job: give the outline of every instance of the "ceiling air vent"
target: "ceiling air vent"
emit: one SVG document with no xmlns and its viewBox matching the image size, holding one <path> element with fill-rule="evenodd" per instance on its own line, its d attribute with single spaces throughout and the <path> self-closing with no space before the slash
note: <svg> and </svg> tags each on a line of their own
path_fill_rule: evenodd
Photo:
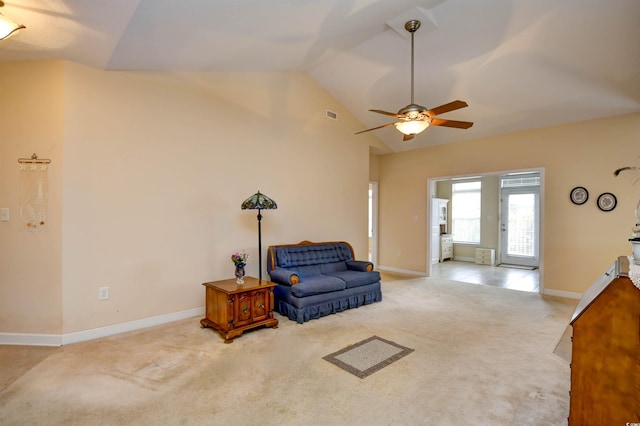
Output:
<svg viewBox="0 0 640 426">
<path fill-rule="evenodd" d="M 338 115 L 337 113 L 330 110 L 326 110 L 326 117 L 330 119 L 336 120 L 338 119 Z"/>
</svg>

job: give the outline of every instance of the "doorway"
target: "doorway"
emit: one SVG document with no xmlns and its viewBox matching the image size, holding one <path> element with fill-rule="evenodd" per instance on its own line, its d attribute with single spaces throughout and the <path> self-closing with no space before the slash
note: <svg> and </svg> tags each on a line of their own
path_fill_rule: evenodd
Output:
<svg viewBox="0 0 640 426">
<path fill-rule="evenodd" d="M 535 268 L 539 267 L 539 199 L 540 177 L 539 173 L 518 173 L 501 176 L 500 213 L 500 264 Z"/>
<path fill-rule="evenodd" d="M 543 240 L 544 214 L 544 168 L 536 168 L 524 170 L 498 171 L 479 174 L 431 178 L 427 178 L 427 208 L 434 198 L 452 199 L 452 184 L 454 180 L 474 178 L 482 179 L 481 237 L 480 244 L 454 244 L 452 264 L 446 265 L 448 261 L 432 264 L 433 239 L 431 232 L 427 231 L 427 261 L 426 276 L 439 275 L 445 267 L 449 273 L 455 274 L 457 281 L 474 282 L 465 280 L 467 269 L 459 266 L 470 266 L 476 261 L 475 248 L 495 248 L 495 266 L 480 265 L 487 274 L 501 274 L 505 270 L 509 271 L 508 281 L 513 276 L 533 270 L 529 291 L 544 292 L 543 274 L 544 260 L 542 255 L 544 244 Z M 502 210 L 502 200 L 508 196 L 518 193 L 534 193 L 535 214 L 534 219 L 533 241 L 534 253 L 532 257 L 527 250 L 522 257 L 521 252 L 508 250 L 508 241 L 503 243 L 502 221 L 504 216 L 507 229 L 511 228 Z M 431 223 L 434 219 L 429 216 L 426 230 L 430 230 Z M 503 252 L 508 252 L 512 255 L 503 261 L 502 256 Z M 512 180 L 505 182 L 505 190 L 503 195 L 503 180 L 506 176 Z M 534 185 L 525 179 L 535 177 L 536 181 Z M 503 286 L 511 288 L 512 282 L 505 282 Z M 518 198 L 513 198 L 512 202 L 516 202 Z M 507 259 L 510 264 L 504 264 Z"/>
</svg>

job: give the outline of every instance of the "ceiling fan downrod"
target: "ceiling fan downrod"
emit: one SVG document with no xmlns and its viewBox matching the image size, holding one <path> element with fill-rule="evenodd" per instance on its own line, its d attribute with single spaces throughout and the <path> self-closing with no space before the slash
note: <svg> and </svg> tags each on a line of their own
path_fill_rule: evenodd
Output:
<svg viewBox="0 0 640 426">
<path fill-rule="evenodd" d="M 422 23 L 418 20 L 411 20 L 405 23 L 405 28 L 411 35 L 411 104 L 414 105 L 414 34 L 420 27 Z"/>
</svg>

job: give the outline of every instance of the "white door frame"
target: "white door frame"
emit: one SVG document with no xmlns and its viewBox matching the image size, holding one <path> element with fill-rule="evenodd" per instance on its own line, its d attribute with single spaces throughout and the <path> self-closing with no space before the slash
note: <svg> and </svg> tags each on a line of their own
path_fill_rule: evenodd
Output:
<svg viewBox="0 0 640 426">
<path fill-rule="evenodd" d="M 540 173 L 539 215 L 539 293 L 544 295 L 544 232 L 545 176 L 545 171 L 544 167 L 533 167 L 531 168 L 490 172 L 482 173 L 472 173 L 463 175 L 443 176 L 428 178 L 426 184 L 427 188 L 426 195 L 426 207 L 428 214 L 426 214 L 427 221 L 426 232 L 426 277 L 431 276 L 431 216 L 430 212 L 431 200 L 435 193 L 436 182 L 458 178 L 481 176 L 491 176 L 530 171 L 536 171 Z"/>
<path fill-rule="evenodd" d="M 539 263 L 540 211 L 540 192 L 539 187 L 525 187 L 521 188 L 500 188 L 500 210 L 501 214 L 499 227 L 501 252 L 499 258 L 499 263 L 525 266 L 538 267 Z M 535 232 L 534 241 L 534 254 L 532 258 L 528 257 L 518 258 L 520 257 L 509 256 L 507 249 L 507 245 L 509 229 L 507 225 L 508 219 L 508 208 L 506 200 L 507 196 L 514 194 L 534 194 L 535 198 L 534 211 Z"/>
<path fill-rule="evenodd" d="M 374 181 L 369 181 L 371 192 L 371 198 L 369 208 L 369 212 L 371 223 L 371 229 L 368 230 L 371 236 L 371 242 L 370 240 L 371 248 L 371 259 L 368 259 L 377 266 L 378 256 L 378 182 Z"/>
</svg>

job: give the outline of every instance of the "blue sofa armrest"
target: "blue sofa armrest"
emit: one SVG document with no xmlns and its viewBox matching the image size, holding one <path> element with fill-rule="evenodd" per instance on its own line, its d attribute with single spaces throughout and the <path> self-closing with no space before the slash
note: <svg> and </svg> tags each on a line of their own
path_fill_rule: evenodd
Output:
<svg viewBox="0 0 640 426">
<path fill-rule="evenodd" d="M 269 272 L 269 274 L 272 282 L 279 284 L 290 286 L 294 285 L 299 283 L 300 281 L 298 274 L 294 271 L 282 268 L 277 268 Z"/>
<path fill-rule="evenodd" d="M 373 263 L 366 261 L 349 260 L 346 263 L 348 269 L 351 270 L 359 271 L 364 272 L 369 272 L 373 270 Z"/>
</svg>

